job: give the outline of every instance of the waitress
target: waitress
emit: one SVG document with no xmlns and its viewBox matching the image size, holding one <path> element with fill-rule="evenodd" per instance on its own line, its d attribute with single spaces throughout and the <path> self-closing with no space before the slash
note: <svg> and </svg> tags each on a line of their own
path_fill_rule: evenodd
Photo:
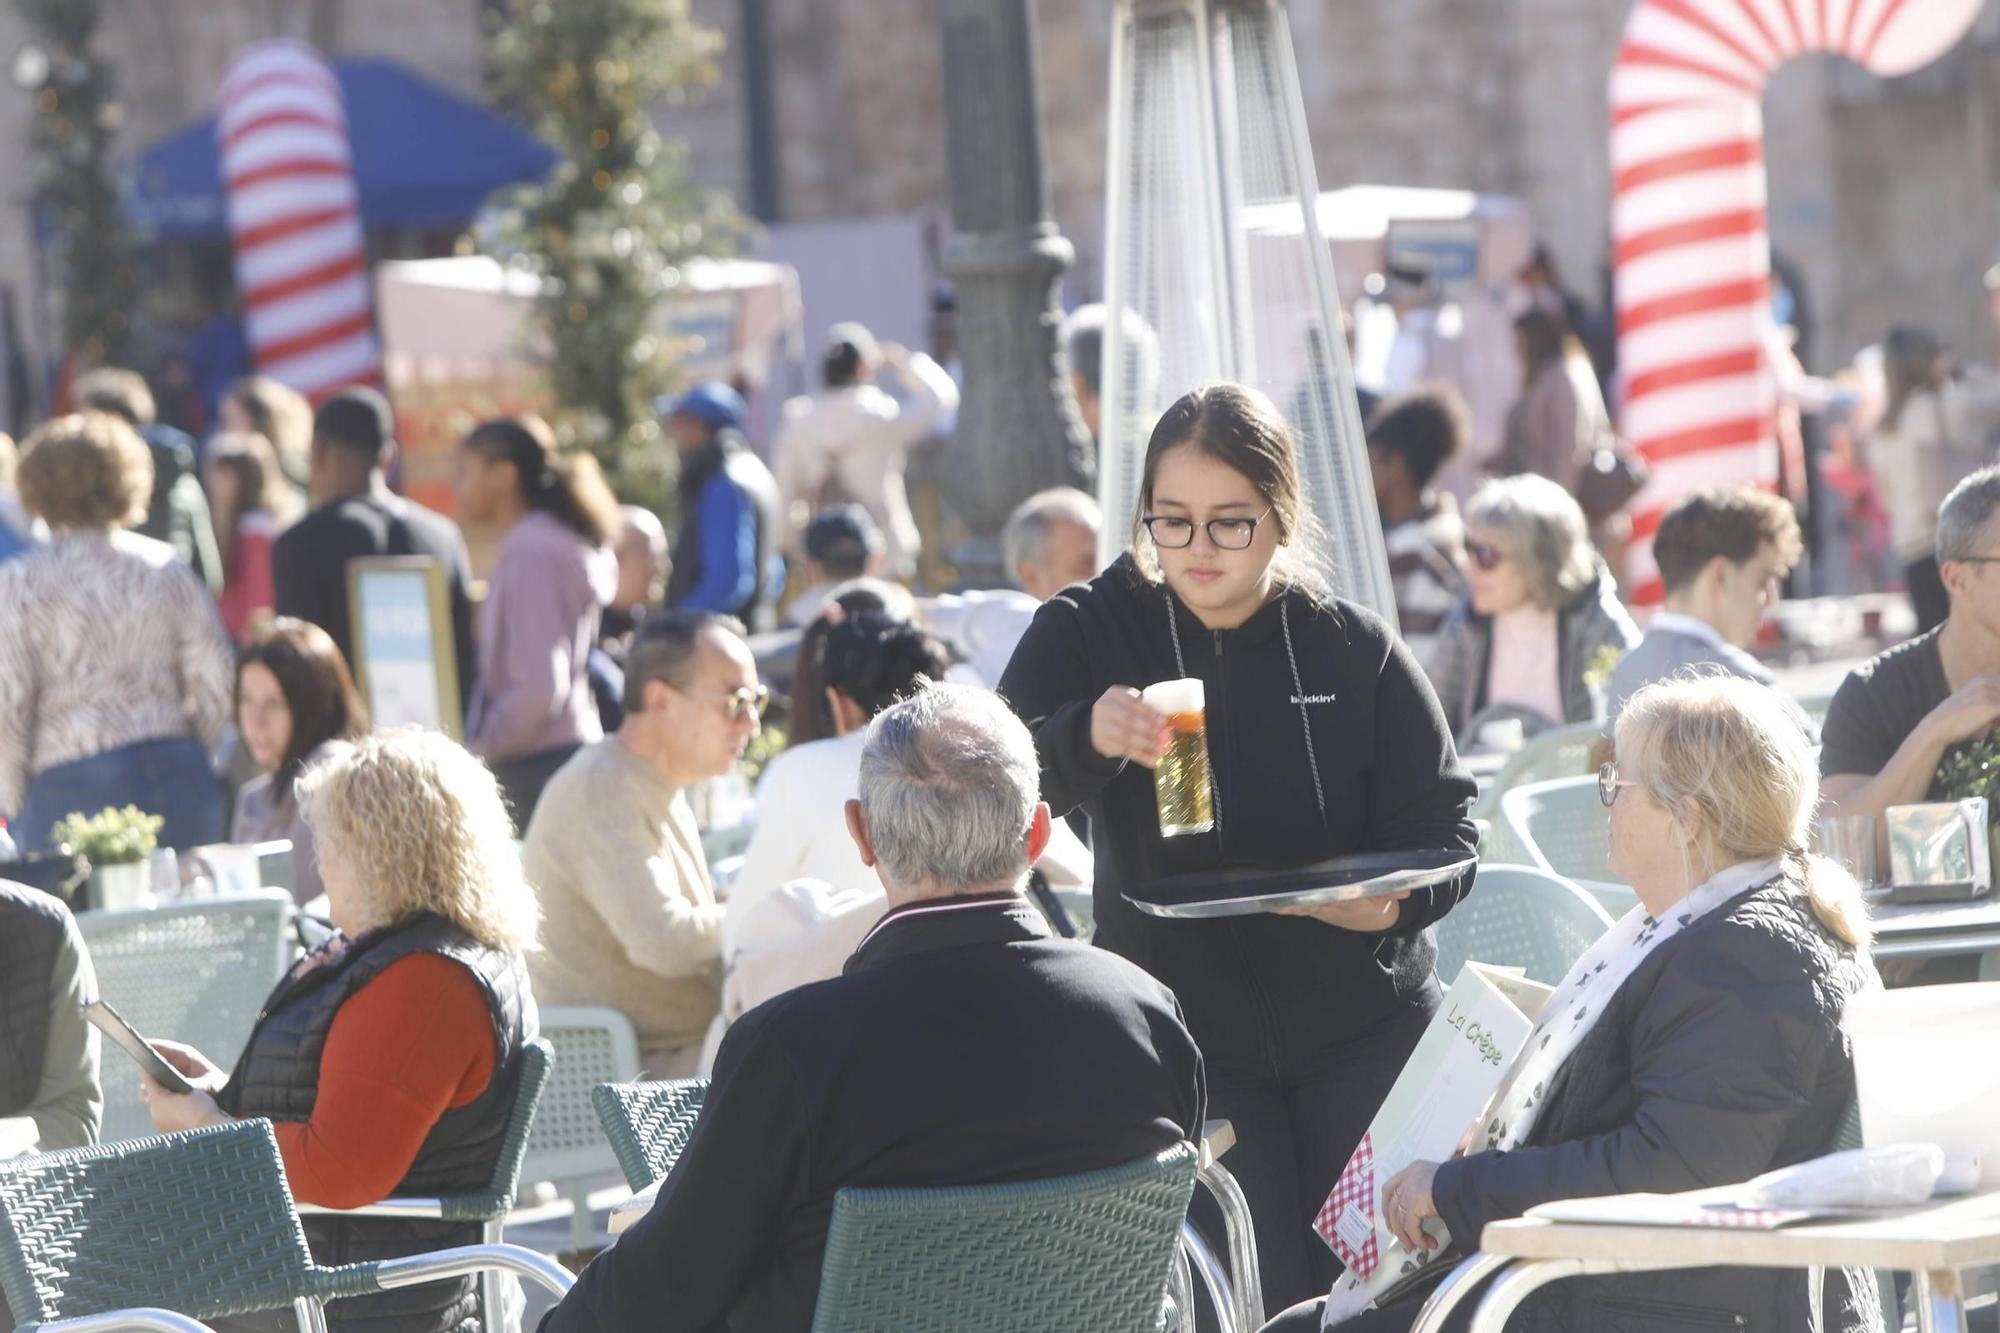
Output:
<svg viewBox="0 0 2000 1333">
<path fill-rule="evenodd" d="M 1137 911 L 1121 895 L 1165 875 L 1234 867 L 1288 868 L 1361 851 L 1476 847 L 1468 809 L 1477 788 L 1459 765 L 1437 698 L 1406 646 L 1375 614 L 1327 593 L 1312 572 L 1307 548 L 1317 529 L 1303 505 L 1297 454 L 1287 425 L 1266 396 L 1226 383 L 1188 393 L 1165 412 L 1148 443 L 1131 551 L 1088 584 L 1073 586 L 1040 608 L 999 686 L 1036 736 L 1044 798 L 1057 813 L 1084 808 L 1094 835 L 1096 942 L 1140 965 L 1175 991 L 1206 1060 L 1210 1115 L 1232 1120 L 1238 1144 L 1227 1160 L 1253 1212 L 1266 1302 L 1273 1310 L 1325 1293 L 1340 1265 L 1310 1225 L 1440 1000 L 1430 926 L 1470 889 L 1470 877 L 1399 897 L 1216 920 L 1166 920 Z M 1203 679 L 1215 801 L 1211 832 L 1162 837 L 1151 774 L 1168 740 L 1167 715 L 1140 700 L 1139 687 L 1184 676 Z"/>
</svg>

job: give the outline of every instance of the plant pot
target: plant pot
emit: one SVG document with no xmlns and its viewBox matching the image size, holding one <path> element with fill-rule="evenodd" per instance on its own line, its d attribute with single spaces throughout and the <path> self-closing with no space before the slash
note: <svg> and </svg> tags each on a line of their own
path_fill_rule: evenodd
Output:
<svg viewBox="0 0 2000 1333">
<path fill-rule="evenodd" d="M 92 904 L 98 910 L 125 910 L 153 906 L 150 869 L 145 862 L 99 866 L 93 869 L 90 877 Z"/>
</svg>

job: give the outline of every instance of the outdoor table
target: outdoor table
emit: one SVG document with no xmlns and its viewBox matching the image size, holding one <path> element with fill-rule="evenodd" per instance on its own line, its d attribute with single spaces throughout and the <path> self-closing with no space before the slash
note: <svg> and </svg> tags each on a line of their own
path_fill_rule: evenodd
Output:
<svg viewBox="0 0 2000 1333">
<path fill-rule="evenodd" d="M 2000 890 L 1981 898 L 1958 903 L 1875 904 L 1870 908 L 1876 936 L 1871 950 L 1876 959 L 1914 958 L 1923 959 L 1980 954 L 2000 950 Z"/>
<path fill-rule="evenodd" d="M 1524 1218 L 1491 1223 L 1483 1231 L 1480 1250 L 1450 1275 L 1424 1308 L 1412 1333 L 1435 1333 L 1452 1306 L 1482 1280 L 1494 1277 L 1471 1322 L 1471 1333 L 1498 1333 L 1522 1301 L 1538 1288 L 1563 1278 L 1703 1267 L 1715 1265 L 1804 1269 L 1846 1266 L 1911 1272 L 1920 1333 L 1958 1333 L 1966 1327 L 1959 1270 L 2000 1262 L 2000 1191 L 1989 1192 L 1861 1218 L 1805 1223 L 1772 1230 L 1566 1222 Z M 1729 1201 L 1740 1186 L 1689 1192 L 1689 1201 Z"/>
</svg>

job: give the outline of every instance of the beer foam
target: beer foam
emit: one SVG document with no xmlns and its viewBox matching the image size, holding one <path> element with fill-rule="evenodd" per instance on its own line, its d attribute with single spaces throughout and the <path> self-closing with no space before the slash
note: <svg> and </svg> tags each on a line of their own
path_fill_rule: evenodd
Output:
<svg viewBox="0 0 2000 1333">
<path fill-rule="evenodd" d="M 1185 678 L 1156 683 L 1145 688 L 1141 693 L 1142 701 L 1168 714 L 1199 713 L 1205 709 L 1204 682 L 1198 678 Z"/>
</svg>

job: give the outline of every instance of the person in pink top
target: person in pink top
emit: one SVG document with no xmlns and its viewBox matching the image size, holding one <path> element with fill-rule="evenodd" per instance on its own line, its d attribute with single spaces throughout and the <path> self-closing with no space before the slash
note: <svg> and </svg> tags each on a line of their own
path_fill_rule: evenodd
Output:
<svg viewBox="0 0 2000 1333">
<path fill-rule="evenodd" d="M 602 739 L 602 730 L 589 690 L 587 663 L 605 608 L 616 594 L 617 563 L 608 543 L 622 524 L 619 507 L 590 455 L 559 452 L 547 424 L 531 416 L 487 420 L 468 434 L 457 449 L 452 485 L 461 521 L 505 532 L 479 619 L 481 675 L 467 721 L 468 748 L 488 762 L 498 779 L 518 827 L 525 827 L 546 781 L 580 746 Z"/>
</svg>

